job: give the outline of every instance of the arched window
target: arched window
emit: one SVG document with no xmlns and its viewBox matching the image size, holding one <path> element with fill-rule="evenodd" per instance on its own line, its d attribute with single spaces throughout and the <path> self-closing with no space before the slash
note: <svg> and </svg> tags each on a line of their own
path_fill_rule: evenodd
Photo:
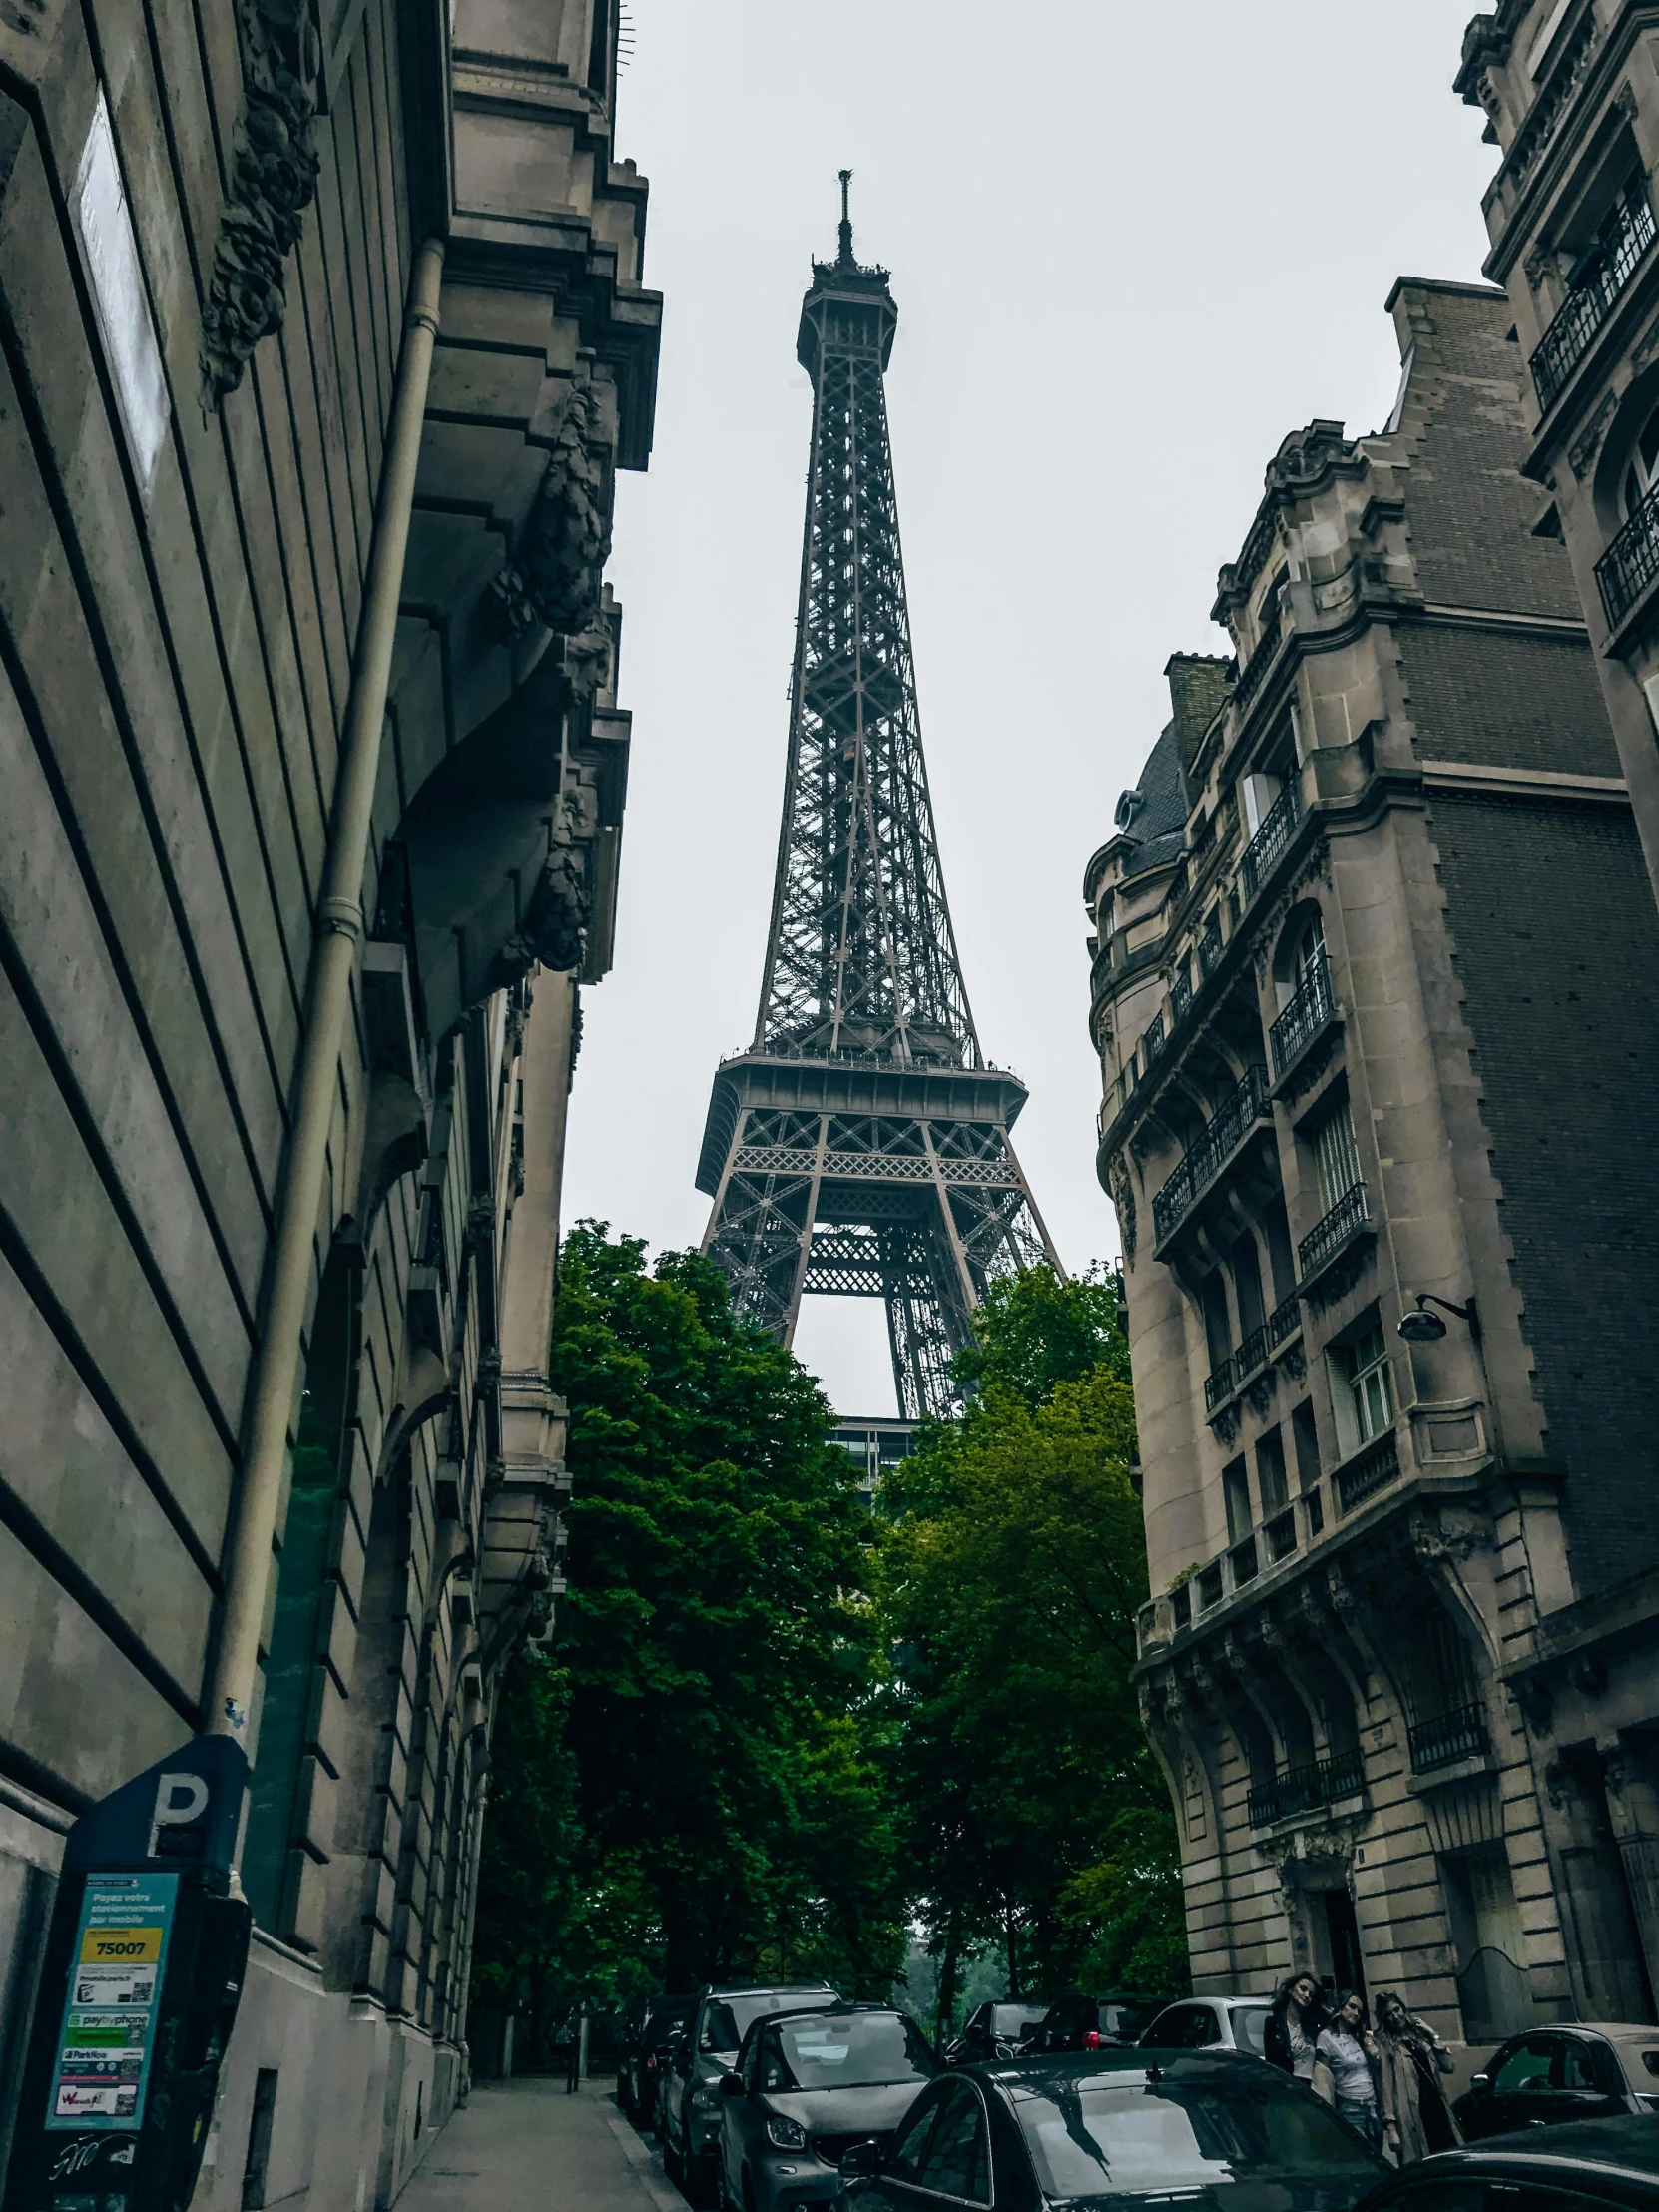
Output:
<svg viewBox="0 0 1659 2212">
<path fill-rule="evenodd" d="M 1316 912 L 1298 938 L 1293 954 L 1292 967 L 1292 982 L 1293 992 L 1307 982 L 1325 958 L 1326 950 L 1322 919 Z"/>
<path fill-rule="evenodd" d="M 1625 471 L 1621 491 L 1622 514 L 1628 518 L 1651 492 L 1659 478 L 1659 407 L 1655 407 L 1642 430 Z"/>
</svg>

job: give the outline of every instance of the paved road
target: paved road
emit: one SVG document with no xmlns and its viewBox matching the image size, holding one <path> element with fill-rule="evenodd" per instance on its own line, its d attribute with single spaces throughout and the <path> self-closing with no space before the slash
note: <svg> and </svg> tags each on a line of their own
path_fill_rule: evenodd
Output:
<svg viewBox="0 0 1659 2212">
<path fill-rule="evenodd" d="M 652 2145 L 627 2124 L 614 2102 L 611 2082 L 589 2081 L 579 2095 L 567 2095 L 562 2079 L 528 2077 L 474 2086 L 468 2106 L 453 2117 L 398 2200 L 397 2212 L 518 2212 L 518 2208 L 546 2207 L 548 2212 L 686 2212 L 685 2201 L 668 2182 Z"/>
</svg>

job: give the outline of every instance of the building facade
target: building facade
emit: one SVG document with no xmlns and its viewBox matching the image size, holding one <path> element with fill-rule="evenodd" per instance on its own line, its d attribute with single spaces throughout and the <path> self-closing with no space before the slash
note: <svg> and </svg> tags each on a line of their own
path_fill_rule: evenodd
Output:
<svg viewBox="0 0 1659 2212">
<path fill-rule="evenodd" d="M 1449 2038 L 1484 2043 L 1534 2019 L 1653 2017 L 1659 1935 L 1650 1870 L 1659 1835 L 1644 1739 L 1609 1749 L 1580 1726 L 1582 1690 L 1563 1687 L 1546 1727 L 1540 1656 L 1569 1685 L 1586 1634 L 1628 1635 L 1638 1578 L 1656 1566 L 1651 1332 L 1659 1312 L 1659 1234 L 1636 1194 L 1658 1133 L 1653 1012 L 1659 931 L 1633 809 L 1564 550 L 1531 530 L 1521 351 L 1501 292 L 1402 278 L 1390 302 L 1404 365 L 1392 419 L 1371 438 L 1319 420 L 1284 441 L 1239 559 L 1221 571 L 1218 607 L 1234 656 L 1170 662 L 1173 714 L 1084 883 L 1093 920 L 1092 1023 L 1105 1077 L 1098 1167 L 1121 1228 L 1152 1596 L 1140 1619 L 1140 1696 L 1177 1812 L 1196 1988 L 1264 1989 L 1301 1964 L 1346 1983 L 1396 1987 Z"/>
<path fill-rule="evenodd" d="M 0 2162 L 63 1832 L 80 1812 L 205 1726 L 238 1731 L 253 1761 L 241 1870 L 258 1929 L 198 2203 L 389 2204 L 463 2091 L 470 1931 L 493 1705 L 506 1656 L 545 1628 L 559 1587 L 562 1411 L 547 1379 L 565 1108 L 580 1029 L 578 991 L 609 965 L 630 727 L 616 692 L 621 617 L 603 584 L 616 470 L 647 463 L 661 302 L 641 282 L 646 184 L 613 150 L 617 1 L 326 0 L 221 9 L 32 0 L 0 9 L 0 1371 L 8 1416 L 0 1498 Z M 218 1696 L 239 1605 L 259 1633 L 253 1694 Z M 278 1485 L 260 1518 L 259 1403 L 276 1402 Z"/>
</svg>

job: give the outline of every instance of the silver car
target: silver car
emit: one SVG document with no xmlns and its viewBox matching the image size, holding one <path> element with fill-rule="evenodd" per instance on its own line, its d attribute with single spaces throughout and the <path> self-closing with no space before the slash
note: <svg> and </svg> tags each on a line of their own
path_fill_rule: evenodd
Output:
<svg viewBox="0 0 1659 2212">
<path fill-rule="evenodd" d="M 894 2008 L 876 2005 L 838 2005 L 833 2008 L 758 2020 L 748 2033 L 736 2070 L 721 2080 L 723 2198 L 737 2212 L 782 2212 L 782 2208 L 828 2203 L 840 2189 L 839 2160 L 853 2143 L 882 2145 L 936 2069 L 931 2049 L 912 2021 Z"/>
<path fill-rule="evenodd" d="M 1140 2046 L 1171 2049 L 1208 2050 L 1234 2049 L 1262 2059 L 1265 2055 L 1265 2028 L 1274 2000 L 1267 1996 L 1208 1996 L 1181 2000 L 1165 2006 L 1139 2036 Z"/>
</svg>

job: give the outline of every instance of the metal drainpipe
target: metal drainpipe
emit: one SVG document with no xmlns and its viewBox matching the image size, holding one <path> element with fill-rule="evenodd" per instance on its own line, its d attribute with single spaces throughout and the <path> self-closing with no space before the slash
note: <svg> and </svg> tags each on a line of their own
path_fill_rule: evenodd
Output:
<svg viewBox="0 0 1659 2212">
<path fill-rule="evenodd" d="M 383 467 L 323 882 L 297 1082 L 297 1109 L 285 1163 L 265 1329 L 256 1358 L 247 1454 L 236 1503 L 222 1626 L 207 1705 L 207 1729 L 245 1740 L 255 1684 L 315 1236 L 322 1198 L 328 1138 L 337 1094 L 336 1069 L 350 1007 L 350 989 L 364 927 L 360 898 L 367 857 L 400 591 L 439 306 L 444 244 L 432 238 L 419 250 L 412 276 L 403 346 Z"/>
</svg>

